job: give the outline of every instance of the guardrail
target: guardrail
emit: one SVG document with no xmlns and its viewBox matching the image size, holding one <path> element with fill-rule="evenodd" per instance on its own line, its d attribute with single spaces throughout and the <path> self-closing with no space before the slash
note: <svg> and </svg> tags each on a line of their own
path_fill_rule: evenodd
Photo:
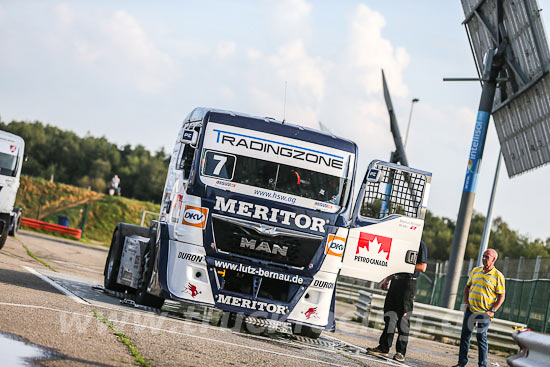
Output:
<svg viewBox="0 0 550 367">
<path fill-rule="evenodd" d="M 428 335 L 456 340 L 460 340 L 460 337 L 464 312 L 457 310 L 452 310 L 445 308 L 419 303 L 415 303 L 413 312 L 411 315 L 411 330 L 417 334 Z M 354 313 L 358 320 L 364 323 L 377 325 L 383 327 L 384 323 L 384 313 L 383 309 L 385 297 L 382 295 L 375 294 L 360 289 L 358 298 L 356 301 L 356 310 Z M 514 331 L 518 328 L 523 328 L 527 325 L 500 319 L 493 319 L 488 330 L 488 342 L 490 346 L 497 347 L 512 351 L 516 351 L 517 347 L 512 337 Z"/>
<path fill-rule="evenodd" d="M 51 223 L 33 219 L 24 217 L 22 217 L 21 226 L 29 228 L 40 229 L 49 232 L 58 233 L 73 237 L 76 239 L 80 239 L 83 232 L 79 229 L 68 227 L 63 226 Z"/>
<path fill-rule="evenodd" d="M 550 336 L 528 331 L 518 331 L 513 334 L 514 339 L 520 348 L 519 353 L 508 358 L 507 361 L 508 365 L 514 367 L 538 367 L 549 366 L 550 350 Z"/>
</svg>

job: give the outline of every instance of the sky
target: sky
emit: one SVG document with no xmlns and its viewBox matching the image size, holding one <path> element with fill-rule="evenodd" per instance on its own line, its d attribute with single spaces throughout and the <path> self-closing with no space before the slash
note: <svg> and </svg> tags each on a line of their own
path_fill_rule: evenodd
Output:
<svg viewBox="0 0 550 367">
<path fill-rule="evenodd" d="M 358 175 L 363 176 L 370 161 L 374 159 L 388 160 L 394 147 L 382 90 L 381 69 L 385 72 L 398 121 L 404 139 L 413 97 L 420 100 L 414 104 L 406 149 L 409 166 L 434 173 L 428 208 L 436 215 L 456 219 L 459 206 L 481 88 L 479 82 L 442 82 L 443 77 L 476 77 L 477 73 L 462 23 L 464 16 L 460 1 L 393 0 L 389 1 L 253 0 L 217 1 L 70 1 L 39 0 L 0 1 L 0 117 L 2 121 L 40 121 L 81 135 L 103 136 L 120 146 L 141 144 L 153 152 L 161 148 L 170 153 L 182 121 L 195 106 L 211 107 L 282 119 L 295 124 L 318 128 L 320 122 L 335 134 L 355 141 L 359 147 Z M 548 222 L 550 167 L 544 167 L 510 179 L 503 164 L 494 205 L 494 215 L 502 217 L 512 228 L 533 239 L 550 237 Z M 499 149 L 498 139 L 492 121 L 488 133 L 474 208 L 484 215 L 487 211 Z M 539 1 L 544 23 L 550 25 L 550 0 Z"/>
</svg>

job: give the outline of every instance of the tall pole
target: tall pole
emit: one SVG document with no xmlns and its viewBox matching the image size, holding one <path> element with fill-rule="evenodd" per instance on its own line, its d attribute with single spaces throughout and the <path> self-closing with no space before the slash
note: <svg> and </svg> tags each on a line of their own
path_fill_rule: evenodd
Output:
<svg viewBox="0 0 550 367">
<path fill-rule="evenodd" d="M 502 160 L 502 154 L 501 149 L 499 152 L 497 164 L 489 203 L 484 229 L 480 246 L 478 254 L 477 262 L 477 266 L 481 266 L 482 255 L 487 250 L 491 230 L 493 214 L 493 207 L 496 191 L 498 184 L 499 177 L 501 164 Z"/>
<path fill-rule="evenodd" d="M 484 81 L 480 101 L 467 167 L 465 179 L 456 226 L 454 234 L 442 302 L 442 306 L 453 310 L 455 302 L 459 283 L 471 220 L 476 189 L 484 147 L 490 115 L 492 111 L 493 102 L 496 88 L 496 79 L 501 67 L 497 63 L 500 57 L 495 57 L 496 49 L 491 49 L 487 51 L 484 66 L 483 79 Z"/>
<path fill-rule="evenodd" d="M 413 98 L 411 102 L 411 106 L 409 115 L 407 128 L 405 138 L 404 144 L 404 148 L 406 148 L 407 143 L 408 139 L 410 126 L 412 114 L 414 104 L 420 100 L 417 98 Z"/>
</svg>

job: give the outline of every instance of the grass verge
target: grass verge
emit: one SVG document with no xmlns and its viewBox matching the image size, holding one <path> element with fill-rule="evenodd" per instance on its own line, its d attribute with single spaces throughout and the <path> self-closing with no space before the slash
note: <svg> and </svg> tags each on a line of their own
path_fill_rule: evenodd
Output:
<svg viewBox="0 0 550 367">
<path fill-rule="evenodd" d="M 22 241 L 18 240 L 17 240 L 23 247 L 26 251 L 29 256 L 42 264 L 52 271 L 57 272 L 59 272 L 55 269 L 49 264 L 32 253 L 29 249 Z"/>
<path fill-rule="evenodd" d="M 152 365 L 140 354 L 138 350 L 133 344 L 129 338 L 124 334 L 116 329 L 112 323 L 107 319 L 102 316 L 94 309 L 93 311 L 94 315 L 97 319 L 101 321 L 109 327 L 119 339 L 122 343 L 126 345 L 137 363 L 141 366 L 146 367 L 152 367 Z"/>
</svg>

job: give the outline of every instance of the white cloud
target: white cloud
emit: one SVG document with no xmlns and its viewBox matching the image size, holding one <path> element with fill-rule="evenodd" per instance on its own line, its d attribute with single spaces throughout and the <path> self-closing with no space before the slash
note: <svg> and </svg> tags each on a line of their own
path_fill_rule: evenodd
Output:
<svg viewBox="0 0 550 367">
<path fill-rule="evenodd" d="M 104 40 L 109 50 L 102 55 L 110 57 L 108 62 L 118 66 L 120 71 L 127 70 L 126 77 L 135 81 L 136 87 L 144 93 L 154 93 L 165 87 L 175 75 L 176 69 L 173 61 L 169 55 L 159 50 L 136 19 L 126 12 L 119 10 L 105 21 L 101 23 L 100 30 L 104 36 Z"/>
<path fill-rule="evenodd" d="M 258 50 L 254 49 L 250 49 L 248 50 L 247 51 L 247 58 L 252 61 L 257 60 L 263 57 L 263 54 Z"/>
<path fill-rule="evenodd" d="M 384 17 L 379 13 L 370 9 L 366 5 L 360 4 L 357 8 L 354 17 L 351 22 L 349 43 L 347 52 L 349 59 L 350 67 L 358 73 L 359 79 L 363 84 L 367 94 L 381 93 L 382 87 L 380 80 L 380 69 L 384 69 L 392 94 L 399 96 L 407 96 L 408 90 L 402 78 L 403 73 L 410 61 L 410 57 L 404 48 L 400 47 L 395 48 L 389 40 L 385 39 L 382 35 L 382 30 L 386 24 Z"/>
<path fill-rule="evenodd" d="M 318 58 L 314 58 L 308 55 L 303 43 L 301 40 L 297 40 L 284 45 L 278 49 L 277 53 L 269 57 L 269 63 L 274 69 L 280 80 L 290 81 L 290 83 L 297 83 L 302 91 L 312 97 L 307 99 L 314 104 L 320 103 L 324 95 L 324 89 L 325 77 L 322 68 L 322 61 Z"/>
<path fill-rule="evenodd" d="M 48 46 L 51 53 L 55 52 L 61 54 L 68 52 L 74 57 L 75 65 L 83 72 L 94 76 L 96 80 L 107 80 L 134 88 L 144 94 L 157 94 L 169 86 L 180 75 L 174 61 L 169 54 L 161 50 L 136 18 L 125 11 L 118 10 L 108 14 L 101 12 L 95 12 L 88 14 L 74 11 L 68 4 L 58 4 L 53 10 L 60 27 L 52 28 L 52 33 L 47 36 Z"/>
<path fill-rule="evenodd" d="M 216 50 L 216 57 L 218 60 L 222 60 L 231 57 L 235 56 L 236 52 L 236 46 L 235 42 L 229 41 L 226 41 L 219 43 Z"/>
<path fill-rule="evenodd" d="M 74 20 L 75 16 L 74 11 L 69 5 L 65 3 L 60 3 L 62 4 L 57 4 L 54 9 L 55 15 L 56 15 L 58 20 L 61 24 L 70 25 Z"/>
<path fill-rule="evenodd" d="M 305 19 L 309 16 L 312 6 L 307 1 L 303 0 L 275 0 L 275 17 L 278 21 L 283 27 L 293 27 L 298 26 L 303 23 Z"/>
</svg>

